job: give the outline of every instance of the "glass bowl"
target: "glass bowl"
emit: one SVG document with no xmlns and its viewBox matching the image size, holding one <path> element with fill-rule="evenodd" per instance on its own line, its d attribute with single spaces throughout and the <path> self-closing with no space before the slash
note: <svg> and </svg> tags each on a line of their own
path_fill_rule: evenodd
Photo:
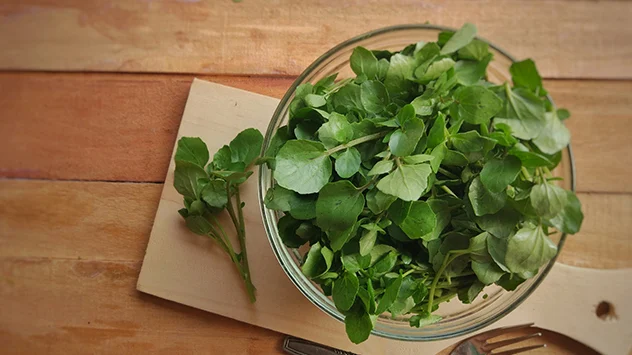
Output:
<svg viewBox="0 0 632 355">
<path fill-rule="evenodd" d="M 525 282 L 512 292 L 508 292 L 497 286 L 487 286 L 484 291 L 489 296 L 485 299 L 479 296 L 472 304 L 463 304 L 456 299 L 442 305 L 436 313 L 444 318 L 437 323 L 420 328 L 412 328 L 404 318 L 394 320 L 384 315 L 379 317 L 372 334 L 388 338 L 409 341 L 430 341 L 460 336 L 477 330 L 487 326 L 506 315 L 522 303 L 540 284 L 554 264 L 554 258 L 538 272 L 536 276 Z M 337 81 L 354 75 L 349 66 L 350 55 L 356 46 L 362 46 L 372 50 L 384 50 L 399 51 L 410 43 L 436 41 L 440 31 L 456 31 L 453 29 L 429 25 L 400 25 L 375 30 L 350 39 L 336 46 L 318 58 L 298 77 L 281 100 L 267 129 L 264 144 L 264 151 L 269 145 L 272 137 L 280 126 L 287 124 L 289 117 L 289 107 L 298 85 L 308 82 L 314 83 L 327 76 L 339 72 Z M 281 215 L 275 211 L 266 208 L 263 203 L 266 191 L 274 184 L 271 170 L 265 164 L 260 167 L 259 184 L 259 198 L 265 228 L 273 250 L 282 268 L 298 289 L 314 304 L 323 311 L 342 322 L 345 318 L 336 308 L 332 300 L 324 294 L 318 286 L 303 275 L 300 268 L 301 256 L 297 250 L 286 247 L 282 242 L 277 229 L 277 222 Z M 487 42 L 494 57 L 488 68 L 488 79 L 493 82 L 500 83 L 511 80 L 508 67 L 515 61 L 513 57 L 500 48 L 479 37 L 478 39 Z M 564 178 L 561 187 L 574 190 L 574 166 L 570 146 L 563 153 L 562 160 L 556 169 L 555 174 Z M 558 255 L 565 239 L 565 234 L 558 233 L 550 237 L 558 246 Z"/>
</svg>

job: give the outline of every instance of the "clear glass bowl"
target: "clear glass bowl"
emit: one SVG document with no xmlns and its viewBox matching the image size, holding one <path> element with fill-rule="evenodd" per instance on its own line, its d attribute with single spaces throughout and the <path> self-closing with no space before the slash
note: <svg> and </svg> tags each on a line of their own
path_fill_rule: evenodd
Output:
<svg viewBox="0 0 632 355">
<path fill-rule="evenodd" d="M 432 325 L 420 328 L 411 328 L 405 318 L 393 319 L 382 315 L 378 319 L 373 334 L 393 339 L 409 341 L 430 341 L 460 336 L 487 326 L 503 317 L 523 302 L 540 284 L 554 264 L 554 259 L 533 278 L 525 282 L 512 292 L 508 292 L 496 286 L 489 286 L 483 291 L 489 295 L 484 301 L 480 296 L 472 304 L 466 305 L 457 300 L 442 304 L 437 313 L 444 317 L 441 321 Z M 329 50 L 309 66 L 296 80 L 281 100 L 267 129 L 264 144 L 264 150 L 268 147 L 272 137 L 280 126 L 287 124 L 289 117 L 289 106 L 293 98 L 297 86 L 307 82 L 314 83 L 323 78 L 339 71 L 337 81 L 354 75 L 349 66 L 349 57 L 356 46 L 362 46 L 374 50 L 384 50 L 399 51 L 410 43 L 436 41 L 439 32 L 453 29 L 428 25 L 402 25 L 378 29 L 350 39 Z M 262 214 L 267 234 L 273 250 L 281 266 L 290 279 L 309 300 L 323 311 L 342 322 L 345 318 L 335 307 L 333 301 L 323 293 L 319 287 L 302 274 L 300 267 L 301 256 L 297 250 L 286 247 L 282 242 L 277 229 L 277 222 L 281 215 L 275 211 L 266 208 L 263 203 L 266 191 L 274 184 L 271 170 L 264 165 L 260 167 L 259 184 L 259 197 Z M 509 67 L 515 61 L 513 57 L 500 48 L 479 37 L 478 39 L 488 42 L 494 57 L 488 68 L 488 79 L 493 82 L 501 83 L 510 80 Z M 566 189 L 574 189 L 575 185 L 572 153 L 570 147 L 563 152 L 563 157 L 555 173 L 565 179 L 561 184 Z M 552 240 L 558 244 L 558 255 L 565 239 L 565 234 L 551 235 Z"/>
</svg>

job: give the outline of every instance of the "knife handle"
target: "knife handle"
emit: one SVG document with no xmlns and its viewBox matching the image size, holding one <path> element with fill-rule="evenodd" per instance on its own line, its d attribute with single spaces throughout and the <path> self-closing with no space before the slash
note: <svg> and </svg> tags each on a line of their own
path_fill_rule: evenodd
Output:
<svg viewBox="0 0 632 355">
<path fill-rule="evenodd" d="M 332 348 L 312 342 L 298 338 L 289 336 L 285 338 L 283 345 L 283 350 L 290 354 L 295 355 L 355 355 L 355 354 L 348 352 Z"/>
</svg>

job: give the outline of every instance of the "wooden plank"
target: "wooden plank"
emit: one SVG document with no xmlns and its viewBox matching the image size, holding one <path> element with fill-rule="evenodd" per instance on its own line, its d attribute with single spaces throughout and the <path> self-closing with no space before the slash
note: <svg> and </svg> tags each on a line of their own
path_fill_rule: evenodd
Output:
<svg viewBox="0 0 632 355">
<path fill-rule="evenodd" d="M 92 353 L 136 354 L 140 353 L 165 354 L 204 353 L 213 354 L 284 354 L 279 348 L 284 335 L 140 293 L 135 290 L 136 279 L 140 266 L 137 262 L 125 262 L 38 258 L 0 258 L 0 298 L 3 308 L 0 324 L 0 340 L 5 354 L 85 354 L 87 349 Z M 592 355 L 581 344 L 552 332 L 543 331 L 542 341 L 548 344 L 548 354 L 562 355 L 579 353 Z"/>
<path fill-rule="evenodd" d="M 162 184 L 129 184 L 125 183 L 42 181 L 31 180 L 0 180 L 0 258 L 56 258 L 140 262 L 144 254 L 162 188 Z M 583 205 L 585 220 L 581 232 L 568 238 L 560 258 L 563 263 L 576 266 L 607 269 L 632 267 L 632 247 L 629 242 L 632 238 L 632 194 L 596 194 L 584 193 L 579 195 Z"/>
<path fill-rule="evenodd" d="M 0 73 L 0 132 L 0 177 L 126 181 L 164 181 L 172 147 L 192 78 L 188 75 L 131 75 L 95 74 Z M 545 83 L 558 104 L 571 110 L 574 116 L 567 121 L 571 130 L 578 175 L 577 189 L 584 192 L 632 192 L 632 185 L 627 183 L 627 177 L 632 175 L 632 156 L 629 152 L 629 138 L 632 134 L 632 100 L 628 94 L 632 89 L 632 81 L 553 81 Z M 279 98 L 283 95 L 292 82 L 291 78 L 214 76 L 204 79 Z"/>
<path fill-rule="evenodd" d="M 47 73 L 0 73 L 0 80 L 0 139 L 0 176 L 57 179 L 144 181 L 164 181 L 165 176 L 176 134 L 193 77 L 177 75 L 58 74 Z M 289 78 L 241 77 L 216 76 L 205 79 L 275 97 L 282 96 L 292 82 Z"/>
<path fill-rule="evenodd" d="M 0 69 L 154 72 L 166 72 L 297 75 L 318 56 L 345 39 L 379 27 L 407 23 L 430 23 L 458 27 L 468 20 L 478 25 L 480 34 L 519 58 L 534 57 L 546 77 L 565 78 L 632 78 L 632 72 L 628 59 L 632 54 L 632 27 L 626 25 L 632 11 L 632 3 L 625 1 L 479 1 L 459 0 L 447 2 L 439 0 L 386 2 L 357 0 L 332 2 L 279 0 L 271 2 L 251 1 L 134 1 L 118 0 L 103 2 L 64 0 L 8 0 L 0 8 Z"/>
<path fill-rule="evenodd" d="M 281 335 L 274 332 L 136 292 L 135 286 L 141 262 L 118 262 L 38 258 L 0 258 L 0 298 L 2 302 L 2 316 L 0 320 L 0 341 L 3 345 L 3 353 L 84 354 L 88 352 L 96 354 L 112 353 L 123 354 L 153 353 L 170 354 L 199 353 L 220 354 L 279 354 Z"/>
</svg>

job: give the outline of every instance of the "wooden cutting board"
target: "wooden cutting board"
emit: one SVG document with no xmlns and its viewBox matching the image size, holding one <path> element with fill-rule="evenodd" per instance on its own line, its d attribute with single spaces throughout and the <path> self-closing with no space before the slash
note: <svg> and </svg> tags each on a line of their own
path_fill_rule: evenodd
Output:
<svg viewBox="0 0 632 355">
<path fill-rule="evenodd" d="M 138 290 L 166 299 L 259 326 L 353 352 L 365 354 L 434 354 L 454 343 L 459 339 L 422 343 L 400 342 L 373 336 L 362 345 L 354 345 L 347 339 L 343 324 L 330 317 L 308 301 L 295 287 L 280 267 L 273 253 L 264 230 L 257 198 L 257 173 L 242 186 L 249 255 L 253 279 L 258 291 L 256 304 L 250 303 L 243 288 L 243 284 L 227 256 L 211 241 L 188 231 L 177 211 L 182 205 L 182 199 L 173 187 L 174 163 L 172 159 L 168 172 L 137 286 Z M 631 285 L 632 269 L 606 271 L 576 268 L 558 264 L 532 296 L 517 309 L 491 327 L 529 322 L 571 336 L 606 354 L 626 354 L 630 347 L 632 336 L 632 309 L 626 301 L 632 290 Z M 195 79 L 192 85 L 177 138 L 184 136 L 199 136 L 207 143 L 211 154 L 228 142 L 240 131 L 248 127 L 255 127 L 264 132 L 279 100 L 272 98 Z M 595 315 L 595 309 L 602 300 L 614 305 L 616 317 L 603 320 Z"/>
</svg>

